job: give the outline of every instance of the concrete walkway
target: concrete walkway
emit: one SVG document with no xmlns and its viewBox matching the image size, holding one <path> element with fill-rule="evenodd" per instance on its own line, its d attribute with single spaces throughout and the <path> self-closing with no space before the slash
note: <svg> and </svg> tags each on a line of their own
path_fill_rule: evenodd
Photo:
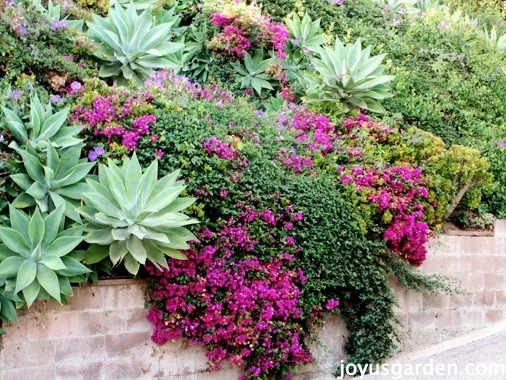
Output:
<svg viewBox="0 0 506 380">
<path fill-rule="evenodd" d="M 379 369 L 379 373 L 366 376 L 357 377 L 369 380 L 433 380 L 506 380 L 506 324 L 502 323 L 486 329 L 480 330 L 442 343 L 428 348 L 399 357 L 389 362 L 387 367 Z"/>
</svg>

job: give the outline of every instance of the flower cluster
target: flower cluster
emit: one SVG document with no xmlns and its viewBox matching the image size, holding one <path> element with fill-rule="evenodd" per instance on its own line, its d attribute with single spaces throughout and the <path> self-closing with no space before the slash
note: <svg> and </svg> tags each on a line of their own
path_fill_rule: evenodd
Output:
<svg viewBox="0 0 506 380">
<path fill-rule="evenodd" d="M 224 55 L 231 56 L 243 57 L 246 52 L 251 48 L 251 43 L 245 35 L 245 31 L 236 26 L 232 25 L 226 25 L 223 31 L 210 41 L 209 46 L 213 49 Z"/>
<path fill-rule="evenodd" d="M 154 324 L 152 339 L 157 345 L 182 337 L 194 344 L 205 344 L 208 348 L 207 356 L 213 370 L 219 369 L 222 362 L 226 360 L 237 365 L 245 366 L 247 379 L 272 374 L 293 364 L 311 362 L 311 356 L 305 343 L 306 333 L 303 327 L 300 303 L 302 287 L 307 280 L 301 270 L 294 267 L 294 256 L 289 253 L 295 240 L 289 236 L 285 239 L 285 245 L 277 240 L 279 255 L 270 261 L 262 261 L 256 256 L 249 256 L 260 242 L 252 238 L 251 227 L 253 223 L 268 230 L 276 226 L 287 233 L 293 226 L 293 219 L 300 220 L 303 216 L 292 212 L 277 214 L 270 210 L 255 210 L 248 205 L 239 205 L 243 210 L 239 217 L 231 218 L 214 231 L 206 227 L 199 232 L 197 240 L 186 253 L 188 261 L 171 260 L 167 269 L 158 269 L 151 265 L 146 266 L 153 279 L 152 306 L 147 318 Z M 340 305 L 337 300 L 327 302 L 326 308 L 330 311 Z"/>
<path fill-rule="evenodd" d="M 201 85 L 197 82 L 193 82 L 186 77 L 174 74 L 172 71 L 162 70 L 158 71 L 154 71 L 150 74 L 150 78 L 144 83 L 151 91 L 159 91 L 165 94 L 169 91 L 173 91 L 179 95 L 183 94 L 189 96 L 195 100 L 206 100 L 211 102 L 215 102 L 217 107 L 220 107 L 225 104 L 233 103 L 234 99 L 232 94 L 223 90 L 215 85 Z"/>
<path fill-rule="evenodd" d="M 237 158 L 237 151 L 228 144 L 219 140 L 215 137 L 212 137 L 203 143 L 203 147 L 208 154 L 216 154 L 219 158 L 228 160 L 232 159 Z"/>
<path fill-rule="evenodd" d="M 262 14 L 260 8 L 254 3 L 248 5 L 244 2 L 240 1 L 235 1 L 226 4 L 223 10 L 211 13 L 210 18 L 211 23 L 218 28 L 219 33 L 209 42 L 209 47 L 223 55 L 241 57 L 248 51 L 258 49 L 273 50 L 278 58 L 282 60 L 286 59 L 286 55 L 285 51 L 287 42 L 289 38 L 289 34 L 285 25 L 271 22 L 269 16 Z"/>
<path fill-rule="evenodd" d="M 425 244 L 431 235 L 430 229 L 424 219 L 424 208 L 421 202 L 428 197 L 428 191 L 423 182 L 420 169 L 403 166 L 392 166 L 384 169 L 366 168 L 357 167 L 341 171 L 341 183 L 346 184 L 352 184 L 358 192 L 366 195 L 366 202 L 375 205 L 382 224 L 386 225 L 384 239 L 392 250 L 407 259 L 411 264 L 418 266 L 422 264 L 426 257 L 426 252 Z"/>
<path fill-rule="evenodd" d="M 136 147 L 140 139 L 145 136 L 150 136 L 150 128 L 156 121 L 156 117 L 150 113 L 153 96 L 150 92 L 136 93 L 132 93 L 120 90 L 112 90 L 110 94 L 94 96 L 88 104 L 81 104 L 83 99 L 88 99 L 84 86 L 79 83 L 74 82 L 71 87 L 77 103 L 73 113 L 70 118 L 71 122 L 87 125 L 97 138 L 105 138 L 108 145 L 117 142 L 129 151 L 133 151 Z M 92 154 L 91 159 L 96 159 L 96 155 Z"/>
</svg>

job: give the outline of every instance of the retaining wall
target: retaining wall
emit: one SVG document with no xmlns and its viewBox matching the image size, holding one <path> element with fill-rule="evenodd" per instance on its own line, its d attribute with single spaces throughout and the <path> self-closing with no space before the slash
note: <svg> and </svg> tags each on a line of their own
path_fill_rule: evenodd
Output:
<svg viewBox="0 0 506 380">
<path fill-rule="evenodd" d="M 145 318 L 144 301 L 144 283 L 132 280 L 111 280 L 98 285 L 77 288 L 67 307 L 50 302 L 38 302 L 26 315 L 20 316 L 18 325 L 6 326 L 7 335 L 1 338 L 0 365 L 0 377 L 6 380 L 25 379 L 150 379 L 154 378 L 195 380 L 208 379 L 232 380 L 240 375 L 239 368 L 227 367 L 216 373 L 207 373 L 205 351 L 200 347 L 188 346 L 179 341 L 159 347 L 150 342 L 151 325 Z M 462 296 L 430 296 L 402 290 L 393 282 L 399 303 L 396 314 L 403 324 L 404 340 L 400 349 L 406 351 L 425 345 L 436 343 L 458 334 L 506 320 L 506 221 L 498 221 L 494 237 L 441 236 L 431 242 L 429 257 L 422 269 L 427 272 L 442 272 L 460 279 L 471 294 Z M 344 356 L 343 345 L 347 328 L 336 318 L 330 318 L 320 332 L 320 344 L 311 347 L 316 361 L 311 365 L 299 368 L 296 376 L 300 379 L 314 379 L 331 373 Z"/>
</svg>

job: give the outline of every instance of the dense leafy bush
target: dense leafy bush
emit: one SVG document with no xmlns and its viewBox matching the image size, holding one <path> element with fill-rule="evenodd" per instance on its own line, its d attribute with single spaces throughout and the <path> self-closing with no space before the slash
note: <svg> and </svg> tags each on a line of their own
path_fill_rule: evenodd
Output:
<svg viewBox="0 0 506 380">
<path fill-rule="evenodd" d="M 340 302 L 351 332 L 347 347 L 352 361 L 366 363 L 386 358 L 394 347 L 395 325 L 392 310 L 394 300 L 387 283 L 389 270 L 385 260 L 392 255 L 382 234 L 387 228 L 375 220 L 374 202 L 340 183 L 343 174 L 335 170 L 342 165 L 351 168 L 358 164 L 349 153 L 367 145 L 346 148 L 343 143 L 348 136 L 325 117 L 293 105 L 279 114 L 267 114 L 253 107 L 242 98 L 236 98 L 214 86 L 201 86 L 166 72 L 152 73 L 146 89 L 122 91 L 122 101 L 110 104 L 109 115 L 118 115 L 125 104 L 144 95 L 151 105 L 134 117 L 141 118 L 149 113 L 155 120 L 136 143 L 136 154 L 144 165 L 158 156 L 162 176 L 181 168 L 181 176 L 188 184 L 187 193 L 198 198 L 188 211 L 203 222 L 195 231 L 197 238 L 187 253 L 189 260 L 184 262 L 168 259 L 168 269 L 147 268 L 153 277 L 150 318 L 155 324 L 154 341 L 160 343 L 181 336 L 195 343 L 205 344 L 209 348 L 208 356 L 216 369 L 223 360 L 245 365 L 249 376 L 274 376 L 286 373 L 293 364 L 309 361 L 307 337 L 325 314 Z M 106 148 L 102 156 L 119 157 L 123 151 L 112 139 L 94 131 L 104 128 L 99 124 L 87 123 L 87 140 Z M 278 290 L 297 289 L 285 306 L 272 306 L 272 315 L 263 313 L 276 298 L 263 299 L 255 291 L 257 286 Z M 72 100 L 80 111 L 84 98 L 88 104 L 111 94 L 111 89 L 97 81 L 85 85 L 85 91 Z M 244 328 L 257 325 L 265 332 L 252 338 Z M 370 209 L 369 218 L 358 217 L 362 201 Z M 373 327 L 365 322 L 372 319 L 379 322 Z M 260 347 L 265 344 L 272 348 L 266 353 Z M 241 293 L 236 293 L 239 279 L 242 284 Z M 265 277 L 266 268 L 271 268 L 271 276 Z M 278 326 L 278 333 L 273 335 L 272 326 Z M 245 281 L 237 273 L 247 274 Z M 288 347 L 281 343 L 287 340 L 291 342 Z M 244 304 L 237 305 L 239 296 Z M 405 144 L 397 150 L 407 149 Z"/>
<path fill-rule="evenodd" d="M 66 91 L 73 80 L 85 78 L 90 65 L 87 60 L 91 50 L 91 43 L 75 29 L 69 27 L 66 23 L 56 24 L 46 15 L 42 14 L 27 1 L 22 0 L 18 2 L 3 2 L 0 11 L 0 49 L 2 53 L 0 57 L 0 74 L 2 90 L 10 84 L 14 86 L 13 91 L 17 91 L 16 81 L 22 74 L 32 78 L 33 82 L 53 91 L 59 90 Z M 19 96 L 16 92 L 15 96 Z"/>
<path fill-rule="evenodd" d="M 481 22 L 458 12 L 451 13 L 447 8 L 428 7 L 422 16 L 416 15 L 397 17 L 382 13 L 381 7 L 369 1 L 351 0 L 341 7 L 333 7 L 325 1 L 306 3 L 294 8 L 301 13 L 307 11 L 313 19 L 320 18 L 324 31 L 331 31 L 343 40 L 353 42 L 359 37 L 365 45 L 373 45 L 373 54 L 387 53 L 387 73 L 396 76 L 393 86 L 393 97 L 383 103 L 391 118 L 397 120 L 406 128 L 413 126 L 432 132 L 449 144 L 460 144 L 473 147 L 487 155 L 491 166 L 490 170 L 496 179 L 496 187 L 487 193 L 486 202 L 489 210 L 500 216 L 506 215 L 504 171 L 504 151 L 500 147 L 500 142 L 506 140 L 504 121 L 506 74 L 503 69 L 504 52 L 491 50 L 488 46 Z M 264 3 L 263 9 L 281 18 L 289 14 L 293 9 L 287 1 Z M 485 25 L 488 31 L 494 26 L 498 35 L 504 34 L 504 25 Z"/>
</svg>

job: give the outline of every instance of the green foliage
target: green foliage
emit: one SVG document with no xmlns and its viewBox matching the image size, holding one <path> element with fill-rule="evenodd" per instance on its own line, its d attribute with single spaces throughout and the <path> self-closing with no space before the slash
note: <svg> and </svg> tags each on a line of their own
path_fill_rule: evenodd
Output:
<svg viewBox="0 0 506 380">
<path fill-rule="evenodd" d="M 82 194 L 86 205 L 76 210 L 88 221 L 86 242 L 106 247 L 92 247 L 87 256 L 87 262 L 93 264 L 109 256 L 114 266 L 122 261 L 130 273 L 136 275 L 141 264 L 145 264 L 147 259 L 157 266 L 167 267 L 166 256 L 179 259 L 187 259 L 179 250 L 189 249 L 187 241 L 194 239 L 194 235 L 183 226 L 198 222 L 179 212 L 190 206 L 196 200 L 192 198 L 177 198 L 186 187 L 177 179 L 177 171 L 158 180 L 158 161 L 154 161 L 143 174 L 136 155 L 130 159 L 125 159 L 123 167 L 119 168 L 110 160 L 108 166 L 99 165 L 99 181 L 88 180 L 90 191 Z"/>
<path fill-rule="evenodd" d="M 82 129 L 82 127 L 72 126 L 66 126 L 69 109 L 67 108 L 54 114 L 50 103 L 44 108 L 39 99 L 38 95 L 32 96 L 30 107 L 30 117 L 29 121 L 26 125 L 14 111 L 2 106 L 4 121 L 14 138 L 24 147 L 29 143 L 39 152 L 46 151 L 49 140 L 55 148 L 66 148 L 78 144 L 81 140 L 75 137 Z"/>
<path fill-rule="evenodd" d="M 82 144 L 75 145 L 62 153 L 58 152 L 49 142 L 47 149 L 47 156 L 42 157 L 38 154 L 29 142 L 25 149 L 13 147 L 22 158 L 23 164 L 22 168 L 23 172 L 12 175 L 12 179 L 24 192 L 15 199 L 13 205 L 18 208 L 30 207 L 36 204 L 42 212 L 47 212 L 55 209 L 63 205 L 66 216 L 75 221 L 80 221 L 79 215 L 75 210 L 81 198 L 81 194 L 88 189 L 83 180 L 95 164 L 80 158 Z"/>
<path fill-rule="evenodd" d="M 21 293 L 29 308 L 36 299 L 43 299 L 49 296 L 59 302 L 72 295 L 71 281 L 73 277 L 81 275 L 91 271 L 68 254 L 83 240 L 82 232 L 85 226 L 79 226 L 64 230 L 64 209 L 62 205 L 44 218 L 37 207 L 31 217 L 11 206 L 10 211 L 10 219 L 11 227 L 0 227 L 0 241 L 4 244 L 0 245 L 0 279 L 5 281 L 5 288 L 6 292 L 13 291 L 14 296 Z"/>
<path fill-rule="evenodd" d="M 340 103 L 342 112 L 360 108 L 380 113 L 385 111 L 379 102 L 391 96 L 388 83 L 395 78 L 390 75 L 383 75 L 385 68 L 381 63 L 386 55 L 370 57 L 371 47 L 362 50 L 360 38 L 354 45 L 344 46 L 337 37 L 334 49 L 326 47 L 317 50 L 317 56 L 311 59 L 314 69 L 320 75 L 308 77 L 309 86 L 308 91 L 308 102 L 321 103 L 328 108 Z"/>
<path fill-rule="evenodd" d="M 171 59 L 173 55 L 184 48 L 184 44 L 171 42 L 171 30 L 174 23 L 168 22 L 154 25 L 150 6 L 139 15 L 134 5 L 130 4 L 126 11 L 119 5 L 110 10 L 108 17 L 104 18 L 94 15 L 94 21 L 88 24 L 88 34 L 90 38 L 98 43 L 97 56 L 105 62 L 100 66 L 99 77 L 115 77 L 118 82 L 123 84 L 132 79 L 140 84 L 149 77 L 149 73 L 154 69 L 179 69 L 178 65 Z"/>
<path fill-rule="evenodd" d="M 75 28 L 63 28 L 57 31 L 53 30 L 52 21 L 47 15 L 42 13 L 32 6 L 30 0 L 19 0 L 15 6 L 6 5 L 0 14 L 0 52 L 0 86 L 2 91 L 9 83 L 13 85 L 20 76 L 25 75 L 32 77 L 36 85 L 49 89 L 59 90 L 71 78 L 75 80 L 83 79 L 89 74 L 92 67 L 88 58 L 91 54 L 90 43 Z"/>
</svg>

